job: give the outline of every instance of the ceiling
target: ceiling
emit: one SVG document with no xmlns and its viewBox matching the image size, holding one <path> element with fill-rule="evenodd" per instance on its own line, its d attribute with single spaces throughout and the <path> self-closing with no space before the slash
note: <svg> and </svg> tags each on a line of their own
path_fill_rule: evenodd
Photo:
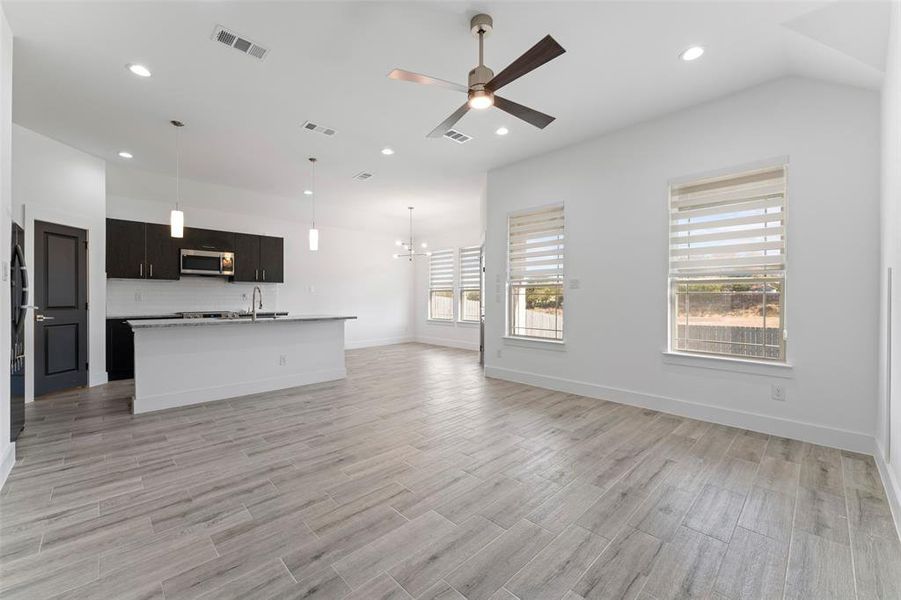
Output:
<svg viewBox="0 0 901 600">
<path fill-rule="evenodd" d="M 14 34 L 14 122 L 116 163 L 119 149 L 134 153 L 130 166 L 158 173 L 174 174 L 174 135 L 169 119 L 182 119 L 182 177 L 310 201 L 298 192 L 310 184 L 306 156 L 319 156 L 318 199 L 359 215 L 396 218 L 401 233 L 406 223 L 406 206 L 414 204 L 425 231 L 476 224 L 486 170 L 783 76 L 800 75 L 876 89 L 881 83 L 886 33 L 886 3 L 852 2 L 213 2 L 5 2 L 4 8 Z M 495 109 L 469 112 L 456 127 L 475 139 L 461 146 L 446 139 L 426 139 L 426 134 L 464 101 L 462 93 L 388 80 L 385 74 L 397 67 L 463 83 L 478 57 L 467 23 L 476 12 L 489 12 L 496 27 L 486 41 L 486 64 L 497 72 L 549 32 L 568 53 L 504 88 L 504 96 L 558 117 L 542 132 Z M 270 49 L 262 62 L 210 40 L 216 24 L 228 28 Z M 705 45 L 707 53 L 692 64 L 678 60 L 679 51 L 693 44 Z M 307 132 L 299 126 L 308 119 L 338 130 L 333 138 Z M 126 62 L 149 66 L 154 76 L 143 80 L 126 71 Z M 375 174 L 368 182 L 353 181 L 353 174 L 366 170 Z M 502 125 L 511 131 L 502 138 L 493 132 Z M 386 145 L 396 150 L 389 158 L 379 152 Z"/>
</svg>

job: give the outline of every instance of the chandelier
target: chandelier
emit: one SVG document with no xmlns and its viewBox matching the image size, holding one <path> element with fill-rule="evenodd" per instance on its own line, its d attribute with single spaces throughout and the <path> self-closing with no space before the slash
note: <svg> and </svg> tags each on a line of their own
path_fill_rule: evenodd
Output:
<svg viewBox="0 0 901 600">
<path fill-rule="evenodd" d="M 416 252 L 413 230 L 413 213 L 414 207 L 408 207 L 409 213 L 409 237 L 406 242 L 399 239 L 394 243 L 405 250 L 403 253 L 397 253 L 392 256 L 396 259 L 407 258 L 411 263 L 416 256 L 431 256 L 431 252 L 426 251 L 422 252 Z M 421 242 L 419 247 L 424 250 L 428 247 L 426 242 Z"/>
</svg>

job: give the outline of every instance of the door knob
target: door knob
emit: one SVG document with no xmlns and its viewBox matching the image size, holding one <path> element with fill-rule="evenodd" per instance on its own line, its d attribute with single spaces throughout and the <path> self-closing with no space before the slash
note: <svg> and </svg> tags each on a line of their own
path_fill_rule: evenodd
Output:
<svg viewBox="0 0 901 600">
<path fill-rule="evenodd" d="M 47 320 L 52 320 L 56 318 L 39 314 L 35 314 L 35 320 L 39 322 Z"/>
</svg>

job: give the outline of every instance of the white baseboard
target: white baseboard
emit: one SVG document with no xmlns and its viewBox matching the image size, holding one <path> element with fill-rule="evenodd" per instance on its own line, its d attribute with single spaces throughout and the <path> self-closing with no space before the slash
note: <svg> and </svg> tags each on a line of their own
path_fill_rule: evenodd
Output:
<svg viewBox="0 0 901 600">
<path fill-rule="evenodd" d="M 486 366 L 485 371 L 486 376 L 589 397 L 661 411 L 677 415 L 799 440 L 817 444 L 868 454 L 874 454 L 874 439 L 869 434 L 727 408 L 628 390 L 598 385 L 592 383 L 531 373 L 498 367 Z"/>
<path fill-rule="evenodd" d="M 109 382 L 108 376 L 108 372 L 104 371 L 96 375 L 89 370 L 89 387 L 92 387 L 105 384 Z"/>
<path fill-rule="evenodd" d="M 879 442 L 875 441 L 874 457 L 886 492 L 891 509 L 897 533 L 901 538 L 901 483 L 892 466 L 885 462 L 884 458 L 885 454 L 884 450 Z"/>
<path fill-rule="evenodd" d="M 15 463 L 15 442 L 11 442 L 6 448 L 1 458 L 0 456 L 0 490 L 3 487 Z"/>
<path fill-rule="evenodd" d="M 477 351 L 479 350 L 479 343 L 460 340 L 422 336 L 417 336 L 415 340 L 416 342 L 430 345 L 447 347 Z"/>
<path fill-rule="evenodd" d="M 401 337 L 382 338 L 365 340 L 347 341 L 345 343 L 345 349 L 358 349 L 372 347 L 382 346 L 412 342 L 414 339 L 410 336 L 399 336 Z"/>
<path fill-rule="evenodd" d="M 346 369 L 326 369 L 280 377 L 261 379 L 234 384 L 198 388 L 171 393 L 149 395 L 133 399 L 133 414 L 141 414 L 150 412 L 255 394 L 342 379 L 346 377 Z"/>
</svg>

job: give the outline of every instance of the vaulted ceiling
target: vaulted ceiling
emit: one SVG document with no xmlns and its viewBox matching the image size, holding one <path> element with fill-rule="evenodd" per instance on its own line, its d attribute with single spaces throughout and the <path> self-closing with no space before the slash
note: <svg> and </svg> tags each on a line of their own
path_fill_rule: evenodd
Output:
<svg viewBox="0 0 901 600">
<path fill-rule="evenodd" d="M 320 157 L 319 197 L 356 214 L 396 218 L 404 225 L 407 205 L 415 204 L 427 230 L 476 223 L 484 173 L 489 169 L 786 75 L 801 75 L 875 89 L 880 86 L 885 43 L 885 3 L 851 2 L 161 2 L 6 2 L 4 7 L 14 33 L 14 121 L 115 163 L 120 149 L 134 153 L 129 166 L 170 175 L 174 170 L 173 134 L 169 119 L 186 121 L 182 139 L 184 177 L 299 199 L 308 182 L 307 155 Z M 474 138 L 464 145 L 424 136 L 465 100 L 460 93 L 388 80 L 385 74 L 397 67 L 463 83 L 477 60 L 476 43 L 469 31 L 469 17 L 481 11 L 492 15 L 496 29 L 486 40 L 486 63 L 497 72 L 549 32 L 568 52 L 504 89 L 506 97 L 558 117 L 542 132 L 497 110 L 471 111 L 456 127 Z M 262 62 L 211 40 L 215 26 L 222 25 L 270 49 Z M 689 63 L 678 60 L 679 51 L 696 43 L 708 48 L 702 59 Z M 332 138 L 302 130 L 300 125 L 307 119 L 336 129 Z M 152 70 L 151 78 L 137 78 L 125 69 L 126 63 L 142 63 Z M 375 173 L 368 182 L 354 181 L 351 176 L 363 170 Z M 508 136 L 493 133 L 501 125 L 510 129 Z M 392 157 L 379 153 L 387 145 L 396 151 Z"/>
</svg>

